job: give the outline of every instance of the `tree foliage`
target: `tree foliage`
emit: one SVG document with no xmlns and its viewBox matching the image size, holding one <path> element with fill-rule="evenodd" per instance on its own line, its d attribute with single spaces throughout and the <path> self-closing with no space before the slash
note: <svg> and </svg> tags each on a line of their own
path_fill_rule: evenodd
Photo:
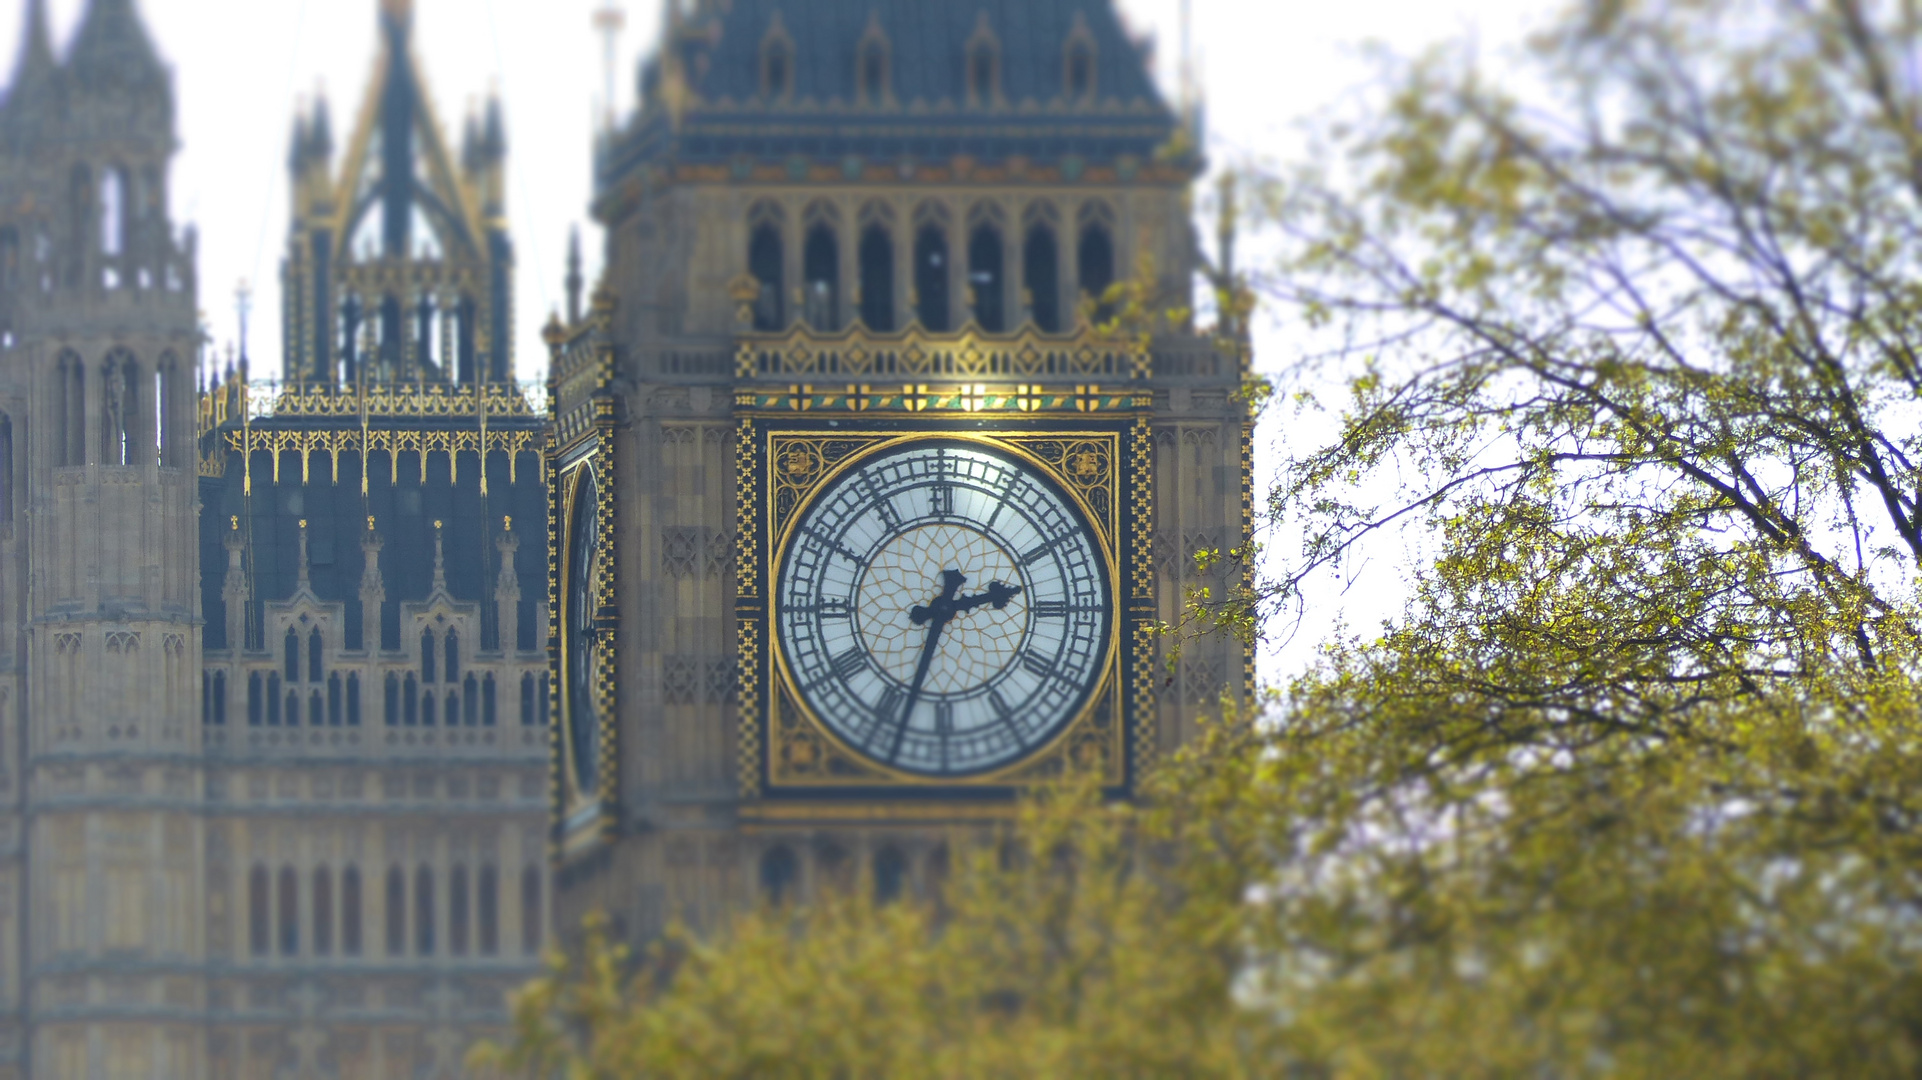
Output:
<svg viewBox="0 0 1922 1080">
<path fill-rule="evenodd" d="M 674 938 L 638 967 L 596 946 L 519 998 L 520 1040 L 497 1064 L 531 1076 L 1913 1076 L 1922 1065 L 1922 722 L 1918 712 L 1917 582 L 1922 580 L 1922 267 L 1922 30 L 1908 5 L 1591 1 L 1569 11 L 1497 77 L 1465 48 L 1393 66 L 1383 107 L 1327 128 L 1313 164 L 1254 186 L 1287 259 L 1260 282 L 1274 308 L 1337 340 L 1346 389 L 1327 445 L 1294 448 L 1267 509 L 1305 531 L 1301 552 L 1251 594 L 1206 599 L 1193 625 L 1259 631 L 1300 600 L 1302 584 L 1377 536 L 1414 536 L 1426 553 L 1405 611 L 1374 635 L 1336 641 L 1256 719 L 1229 716 L 1153 775 L 1140 801 L 1114 807 L 1075 787 L 1026 804 L 1005 848 L 977 845 L 939 900 L 877 908 L 858 895 L 750 915 L 713 939 Z"/>
</svg>

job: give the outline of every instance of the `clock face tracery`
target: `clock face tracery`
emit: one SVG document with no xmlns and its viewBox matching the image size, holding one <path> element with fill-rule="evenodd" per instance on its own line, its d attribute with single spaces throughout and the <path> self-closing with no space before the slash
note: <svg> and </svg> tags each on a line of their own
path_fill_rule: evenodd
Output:
<svg viewBox="0 0 1922 1080">
<path fill-rule="evenodd" d="M 794 692 L 825 728 L 856 753 L 892 770 L 928 777 L 963 777 L 1011 765 L 1046 747 L 1088 704 L 1101 685 L 1115 616 L 1102 546 L 1079 507 L 1032 463 L 984 444 L 926 439 L 875 452 L 841 473 L 799 512 L 780 561 L 775 628 Z"/>
</svg>

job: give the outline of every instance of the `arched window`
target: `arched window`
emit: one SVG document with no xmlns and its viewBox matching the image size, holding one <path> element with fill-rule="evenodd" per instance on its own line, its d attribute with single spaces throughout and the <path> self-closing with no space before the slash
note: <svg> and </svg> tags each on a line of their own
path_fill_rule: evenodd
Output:
<svg viewBox="0 0 1922 1080">
<path fill-rule="evenodd" d="M 309 655 L 308 678 L 310 682 L 318 683 L 322 681 L 323 673 L 323 654 L 324 650 L 323 637 L 319 627 L 314 627 L 309 636 L 308 657 Z"/>
<path fill-rule="evenodd" d="M 361 726 L 361 690 L 359 677 L 357 673 L 350 672 L 347 677 L 346 690 L 346 725 L 353 727 Z"/>
<path fill-rule="evenodd" d="M 987 25 L 984 11 L 976 29 L 966 48 L 967 97 L 971 106 L 984 107 L 996 103 L 1000 97 L 1000 58 L 998 45 Z"/>
<path fill-rule="evenodd" d="M 1077 255 L 1077 267 L 1080 293 L 1096 305 L 1095 322 L 1105 322 L 1113 317 L 1112 305 L 1105 302 L 1104 296 L 1115 281 L 1115 254 L 1111 236 L 1105 224 L 1096 222 L 1083 225 Z"/>
<path fill-rule="evenodd" d="M 525 726 L 530 726 L 538 722 L 537 707 L 535 697 L 535 679 L 532 673 L 527 673 L 522 676 L 520 693 L 521 701 L 521 723 Z"/>
<path fill-rule="evenodd" d="M 85 465 L 85 364 L 76 353 L 63 352 L 58 362 L 59 380 L 56 408 L 56 461 L 63 466 Z"/>
<path fill-rule="evenodd" d="M 1035 224 L 1029 228 L 1024 245 L 1024 276 L 1033 322 L 1044 333 L 1057 333 L 1061 330 L 1059 268 L 1059 255 L 1054 229 L 1045 224 Z"/>
<path fill-rule="evenodd" d="M 289 628 L 284 638 L 285 677 L 288 683 L 298 682 L 300 678 L 300 653 L 298 636 L 294 629 Z"/>
<path fill-rule="evenodd" d="M 422 630 L 420 644 L 420 668 L 421 682 L 427 686 L 436 682 L 436 669 L 437 649 L 433 634 L 428 630 Z"/>
<path fill-rule="evenodd" d="M 270 672 L 267 677 L 267 725 L 272 726 L 279 726 L 281 722 L 280 678 L 278 673 Z"/>
<path fill-rule="evenodd" d="M 227 681 L 224 671 L 215 671 L 213 675 L 211 696 L 212 704 L 212 721 L 215 726 L 225 726 L 227 722 Z"/>
<path fill-rule="evenodd" d="M 450 955 L 465 956 L 468 950 L 469 938 L 468 876 L 465 864 L 455 864 L 450 872 L 449 885 L 449 933 L 448 940 Z"/>
<path fill-rule="evenodd" d="M 291 727 L 299 726 L 301 722 L 300 717 L 298 692 L 290 688 L 286 694 L 286 724 Z"/>
<path fill-rule="evenodd" d="M 915 242 L 914 280 L 917 316 L 924 329 L 934 332 L 946 332 L 950 325 L 948 244 L 945 230 L 936 224 L 927 224 L 918 231 Z"/>
<path fill-rule="evenodd" d="M 362 950 L 362 915 L 360 874 L 356 866 L 350 865 L 343 869 L 341 877 L 341 949 L 344 956 L 359 956 Z"/>
<path fill-rule="evenodd" d="M 68 261 L 66 278 L 69 288 L 77 288 L 81 283 L 85 262 L 82 255 L 99 244 L 98 225 L 93 216 L 97 200 L 95 195 L 92 168 L 85 163 L 76 163 L 70 174 L 70 241 L 67 247 L 70 257 Z"/>
<path fill-rule="evenodd" d="M 499 885 L 497 868 L 490 864 L 483 864 L 478 871 L 476 882 L 477 950 L 481 956 L 490 957 L 497 955 L 499 950 Z"/>
<path fill-rule="evenodd" d="M 437 725 L 437 700 L 435 694 L 431 691 L 422 693 L 420 726 L 432 727 Z"/>
<path fill-rule="evenodd" d="M 264 865 L 256 865 L 250 870 L 248 882 L 248 920 L 250 953 L 258 958 L 269 955 L 271 945 L 269 881 L 269 872 Z"/>
<path fill-rule="evenodd" d="M 178 358 L 171 352 L 163 353 L 154 373 L 156 412 L 155 440 L 158 461 L 162 466 L 180 467 L 186 450 L 185 440 L 180 437 L 175 426 L 182 410 L 181 391 L 183 384 Z"/>
<path fill-rule="evenodd" d="M 315 956 L 328 956 L 332 953 L 334 924 L 332 875 L 326 866 L 321 866 L 314 871 L 312 878 L 312 948 Z"/>
<path fill-rule="evenodd" d="M 874 858 L 874 889 L 875 899 L 878 904 L 887 904 L 897 899 L 903 894 L 907 872 L 907 860 L 899 849 L 889 846 L 878 851 Z"/>
<path fill-rule="evenodd" d="M 319 687 L 314 687 L 309 696 L 307 722 L 309 726 L 321 726 L 326 722 L 323 712 L 323 698 Z"/>
<path fill-rule="evenodd" d="M 887 42 L 871 30 L 870 35 L 864 39 L 858 50 L 857 67 L 857 84 L 859 100 L 866 105 L 875 107 L 883 104 L 889 99 L 890 69 L 890 58 Z"/>
<path fill-rule="evenodd" d="M 415 879 L 415 942 L 417 955 L 430 957 L 436 950 L 435 889 L 432 871 L 427 865 L 423 864 L 417 868 Z"/>
<path fill-rule="evenodd" d="M 342 725 L 342 683 L 340 674 L 337 670 L 329 677 L 327 686 L 328 692 L 327 722 L 329 726 L 338 727 Z"/>
<path fill-rule="evenodd" d="M 298 884 L 296 871 L 290 866 L 284 866 L 279 875 L 278 890 L 279 953 L 284 956 L 294 956 L 299 952 Z"/>
<path fill-rule="evenodd" d="M 445 681 L 451 684 L 459 681 L 460 667 L 459 636 L 456 631 L 451 630 L 446 634 L 445 643 Z"/>
<path fill-rule="evenodd" d="M 521 884 L 521 950 L 524 955 L 536 955 L 540 951 L 544 938 L 542 911 L 542 887 L 541 872 L 538 866 L 529 865 L 523 869 Z"/>
<path fill-rule="evenodd" d="M 1065 55 L 1064 86 L 1067 98 L 1073 102 L 1084 102 L 1093 99 L 1096 87 L 1096 73 L 1094 49 L 1088 40 L 1074 40 L 1068 44 Z"/>
<path fill-rule="evenodd" d="M 414 673 L 409 672 L 406 677 L 403 695 L 404 717 L 404 726 L 417 726 L 419 722 L 419 692 Z"/>
<path fill-rule="evenodd" d="M 0 413 L 0 528 L 10 531 L 13 523 L 15 502 L 14 495 L 15 472 L 13 431 L 10 417 Z"/>
<path fill-rule="evenodd" d="M 400 680 L 394 672 L 388 672 L 385 679 L 384 696 L 384 717 L 386 726 L 393 727 L 400 723 L 401 716 L 400 699 Z"/>
<path fill-rule="evenodd" d="M 248 678 L 248 718 L 249 726 L 257 727 L 263 724 L 263 704 L 262 681 L 260 672 L 251 672 Z"/>
<path fill-rule="evenodd" d="M 127 466 L 139 463 L 138 437 L 141 415 L 139 367 L 132 355 L 124 350 L 114 350 L 107 358 L 103 367 L 102 425 L 103 461 L 108 465 Z"/>
<path fill-rule="evenodd" d="M 385 889 L 385 934 L 386 954 L 391 957 L 405 956 L 406 950 L 406 900 L 405 873 L 399 865 L 393 865 L 388 872 Z"/>
<path fill-rule="evenodd" d="M 463 705 L 462 722 L 468 727 L 477 726 L 479 721 L 478 682 L 473 674 L 469 673 L 465 680 L 463 690 Z"/>
<path fill-rule="evenodd" d="M 490 672 L 485 677 L 482 684 L 482 725 L 488 727 L 494 727 L 497 723 L 497 697 L 496 682 L 494 674 Z"/>
<path fill-rule="evenodd" d="M 104 256 L 117 257 L 124 252 L 127 227 L 125 178 L 118 168 L 108 167 L 101 171 L 99 205 L 100 214 L 99 249 Z M 108 288 L 114 287 L 110 278 Z"/>
<path fill-rule="evenodd" d="M 772 222 L 764 222 L 754 227 L 749 246 L 749 272 L 759 286 L 753 310 L 753 326 L 758 331 L 776 331 L 783 328 L 783 246 L 778 225 Z"/>
<path fill-rule="evenodd" d="M 832 331 L 839 329 L 838 293 L 839 275 L 839 258 L 838 243 L 832 226 L 826 222 L 817 222 L 807 232 L 803 251 L 804 299 L 804 318 L 815 330 Z"/>
<path fill-rule="evenodd" d="M 975 320 L 982 330 L 998 334 L 1006 329 L 1005 306 L 1005 277 L 1003 245 L 999 229 L 985 222 L 974 229 L 969 245 L 969 281 Z"/>
<path fill-rule="evenodd" d="M 785 102 L 792 99 L 794 88 L 794 59 L 792 43 L 777 27 L 762 45 L 762 95 L 772 102 Z"/>
<path fill-rule="evenodd" d="M 794 899 L 794 890 L 798 880 L 798 861 L 793 851 L 784 844 L 773 848 L 764 853 L 760 862 L 760 882 L 763 894 L 769 904 L 778 905 Z"/>
<path fill-rule="evenodd" d="M 869 330 L 885 333 L 894 330 L 894 259 L 893 240 L 886 227 L 876 222 L 863 231 L 859 248 L 860 286 L 860 309 L 862 321 Z"/>
</svg>

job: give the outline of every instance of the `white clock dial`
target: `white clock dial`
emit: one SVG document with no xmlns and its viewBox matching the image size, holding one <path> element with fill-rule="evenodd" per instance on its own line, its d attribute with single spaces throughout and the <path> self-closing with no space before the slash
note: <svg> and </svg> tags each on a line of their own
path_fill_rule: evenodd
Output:
<svg viewBox="0 0 1922 1080">
<path fill-rule="evenodd" d="M 929 440 L 880 451 L 838 477 L 800 514 L 782 558 L 777 587 L 777 636 L 796 691 L 818 719 L 856 752 L 893 769 L 921 775 L 957 777 L 1004 767 L 1047 745 L 1086 705 L 1100 683 L 1114 619 L 1108 569 L 1095 534 L 1076 505 L 1035 467 L 1009 454 L 963 441 Z"/>
</svg>

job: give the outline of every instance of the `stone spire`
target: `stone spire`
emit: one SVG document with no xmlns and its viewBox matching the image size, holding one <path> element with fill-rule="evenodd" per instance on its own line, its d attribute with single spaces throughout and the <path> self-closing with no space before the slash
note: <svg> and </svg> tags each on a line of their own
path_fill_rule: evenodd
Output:
<svg viewBox="0 0 1922 1080">
<path fill-rule="evenodd" d="M 299 522 L 299 557 L 296 596 L 304 593 L 311 594 L 308 521 L 303 517 Z"/>
<path fill-rule="evenodd" d="M 52 79 L 57 69 L 57 63 L 53 53 L 45 8 L 45 0 L 27 0 L 21 48 L 10 85 L 10 96 L 17 96 L 26 88 L 39 86 Z"/>
<path fill-rule="evenodd" d="M 579 323 L 581 315 L 581 303 L 583 284 L 579 231 L 576 226 L 570 232 L 565 281 L 567 307 L 566 311 L 567 325 L 572 326 Z"/>
<path fill-rule="evenodd" d="M 447 590 L 444 560 L 443 521 L 437 519 L 434 523 L 435 535 L 434 533 L 435 553 L 432 591 L 430 595 L 447 596 Z"/>
<path fill-rule="evenodd" d="M 239 528 L 238 515 L 229 518 L 231 527 L 223 542 L 228 555 L 228 566 L 221 595 L 225 606 L 228 648 L 238 653 L 248 647 L 246 621 L 246 605 L 249 598 L 248 584 L 243 565 L 245 542 Z"/>
<path fill-rule="evenodd" d="M 520 543 L 517 535 L 513 533 L 513 521 L 512 516 L 503 518 L 503 531 L 495 543 L 500 555 L 500 565 L 495 594 L 499 647 L 503 652 L 511 652 L 518 647 L 518 608 L 520 589 L 514 567 L 515 557 Z"/>
<path fill-rule="evenodd" d="M 68 62 L 82 87 L 147 94 L 158 92 L 171 98 L 168 75 L 132 0 L 90 0 L 75 38 Z"/>
<path fill-rule="evenodd" d="M 375 518 L 369 515 L 366 529 L 361 542 L 364 555 L 364 568 L 359 594 L 362 605 L 362 647 L 370 654 L 379 652 L 381 647 L 381 612 L 385 597 L 384 585 L 379 564 L 379 558 L 383 543 L 375 528 Z"/>
</svg>

